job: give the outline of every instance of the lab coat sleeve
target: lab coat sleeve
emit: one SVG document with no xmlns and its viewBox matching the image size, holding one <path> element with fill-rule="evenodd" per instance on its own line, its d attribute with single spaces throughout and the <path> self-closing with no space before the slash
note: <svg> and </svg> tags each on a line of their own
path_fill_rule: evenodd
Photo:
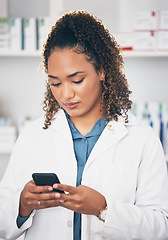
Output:
<svg viewBox="0 0 168 240">
<path fill-rule="evenodd" d="M 19 206 L 20 194 L 24 186 L 23 179 L 22 175 L 23 173 L 21 169 L 23 164 L 22 161 L 24 157 L 24 143 L 23 138 L 24 140 L 24 134 L 21 134 L 16 143 L 11 156 L 7 169 L 1 182 L 0 183 L 0 238 L 7 239 L 15 239 L 24 233 L 26 229 L 30 227 L 32 223 L 32 219 L 35 212 L 32 213 L 27 221 L 22 225 L 20 229 L 17 226 L 16 221 L 18 214 L 19 210 Z"/>
<path fill-rule="evenodd" d="M 96 234 L 109 239 L 120 239 L 124 240 L 128 239 L 155 240 L 153 239 L 162 240 L 168 240 L 168 179 L 167 172 L 166 163 L 163 151 L 159 140 L 157 136 L 151 131 L 150 135 L 144 145 L 144 149 L 141 160 L 138 167 L 137 181 L 137 185 L 135 195 L 135 204 L 120 201 L 117 199 L 112 199 L 105 195 L 106 199 L 108 208 L 105 222 L 100 221 L 96 216 L 92 216 L 91 221 L 91 231 Z"/>
</svg>

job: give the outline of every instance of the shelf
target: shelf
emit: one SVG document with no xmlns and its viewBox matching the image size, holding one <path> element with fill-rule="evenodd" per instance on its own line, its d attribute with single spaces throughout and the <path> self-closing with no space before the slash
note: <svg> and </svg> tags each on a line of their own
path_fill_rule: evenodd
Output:
<svg viewBox="0 0 168 240">
<path fill-rule="evenodd" d="M 168 51 L 123 51 L 123 56 L 126 57 L 168 57 Z M 18 52 L 20 51 L 13 51 L 3 50 L 5 51 L 0 51 L 0 57 L 42 57 L 42 50 L 32 51 L 28 51 L 30 52 L 24 51 L 25 50 Z"/>
<path fill-rule="evenodd" d="M 0 151 L 0 158 L 1 156 L 2 155 L 10 155 L 12 151 L 13 150 L 8 150 L 4 151 Z M 1 239 L 0 238 L 0 240 L 1 240 Z"/>
<path fill-rule="evenodd" d="M 37 50 L 35 51 L 28 51 L 30 52 L 26 51 L 22 50 L 24 51 L 11 51 L 5 50 L 7 51 L 0 51 L 0 57 L 42 57 L 42 51 Z"/>
<path fill-rule="evenodd" d="M 168 57 L 168 51 L 123 51 L 123 56 L 126 57 Z"/>
</svg>

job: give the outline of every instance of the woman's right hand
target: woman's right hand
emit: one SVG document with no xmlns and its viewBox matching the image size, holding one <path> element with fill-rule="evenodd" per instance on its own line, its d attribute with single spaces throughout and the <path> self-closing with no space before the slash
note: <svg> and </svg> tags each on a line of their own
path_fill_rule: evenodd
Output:
<svg viewBox="0 0 168 240">
<path fill-rule="evenodd" d="M 53 187 L 49 186 L 36 186 L 33 180 L 32 180 L 27 183 L 22 191 L 20 196 L 19 215 L 23 217 L 28 217 L 26 216 L 30 215 L 33 210 L 42 209 L 52 207 L 60 206 L 60 203 L 64 201 L 62 200 L 58 200 L 57 198 L 57 194 L 59 193 L 53 192 Z"/>
</svg>

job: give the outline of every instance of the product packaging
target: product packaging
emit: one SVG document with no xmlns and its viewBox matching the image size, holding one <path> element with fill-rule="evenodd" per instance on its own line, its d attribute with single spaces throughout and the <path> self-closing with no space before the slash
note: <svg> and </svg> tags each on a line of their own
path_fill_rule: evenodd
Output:
<svg viewBox="0 0 168 240">
<path fill-rule="evenodd" d="M 138 32 L 134 32 L 133 35 L 133 49 L 136 50 L 155 50 L 156 48 L 157 39 L 156 32 L 152 31 L 142 31 Z"/>
<path fill-rule="evenodd" d="M 168 30 L 166 31 L 162 31 L 160 29 L 157 33 L 157 49 L 160 50 L 164 50 L 168 51 Z"/>
<path fill-rule="evenodd" d="M 135 12 L 133 16 L 133 27 L 134 31 L 145 31 L 143 30 L 152 31 L 157 30 L 158 26 L 158 13 L 155 11 L 137 11 L 139 12 Z"/>
<path fill-rule="evenodd" d="M 38 34 L 39 48 L 41 51 L 44 43 L 44 42 L 46 39 L 50 30 L 51 25 L 50 27 L 49 17 L 40 17 L 42 18 L 38 18 Z"/>
<path fill-rule="evenodd" d="M 11 50 L 14 51 L 19 51 L 24 49 L 24 22 L 22 18 L 14 18 L 10 19 L 10 43 L 9 45 Z"/>
<path fill-rule="evenodd" d="M 159 14 L 159 30 L 168 30 L 168 11 L 160 11 Z"/>
<path fill-rule="evenodd" d="M 0 50 L 8 49 L 9 45 L 9 30 L 8 19 L 6 18 L 0 18 Z"/>
<path fill-rule="evenodd" d="M 38 49 L 38 38 L 37 33 L 38 35 L 37 26 L 37 19 L 32 17 L 33 18 L 25 18 L 24 21 L 24 50 L 27 51 L 33 51 Z"/>
</svg>

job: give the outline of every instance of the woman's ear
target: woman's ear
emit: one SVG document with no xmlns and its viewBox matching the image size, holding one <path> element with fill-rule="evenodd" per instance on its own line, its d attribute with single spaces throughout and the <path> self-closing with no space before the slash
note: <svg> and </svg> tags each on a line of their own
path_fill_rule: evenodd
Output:
<svg viewBox="0 0 168 240">
<path fill-rule="evenodd" d="M 100 76 L 100 81 L 102 81 L 106 78 L 105 77 L 104 69 L 102 69 L 99 74 Z"/>
</svg>

